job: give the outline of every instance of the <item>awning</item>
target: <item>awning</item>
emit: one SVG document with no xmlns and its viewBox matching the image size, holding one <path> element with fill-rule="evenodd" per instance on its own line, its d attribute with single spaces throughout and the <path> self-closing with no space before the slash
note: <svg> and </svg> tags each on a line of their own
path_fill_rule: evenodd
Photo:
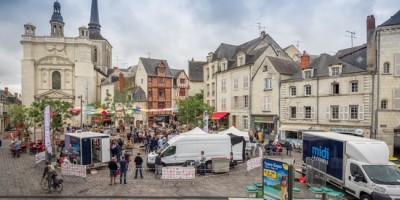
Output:
<svg viewBox="0 0 400 200">
<path fill-rule="evenodd" d="M 282 125 L 279 129 L 279 130 L 292 131 L 300 131 L 309 130 L 312 128 L 309 126 L 293 125 Z"/>
<path fill-rule="evenodd" d="M 214 114 L 213 112 L 212 119 L 214 119 L 218 120 L 224 117 L 228 114 L 230 113 L 227 112 L 215 112 Z"/>
</svg>

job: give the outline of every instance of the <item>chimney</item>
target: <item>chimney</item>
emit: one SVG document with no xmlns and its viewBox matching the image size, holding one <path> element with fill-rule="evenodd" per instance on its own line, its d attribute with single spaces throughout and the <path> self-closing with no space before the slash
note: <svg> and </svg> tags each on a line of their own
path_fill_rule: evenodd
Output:
<svg viewBox="0 0 400 200">
<path fill-rule="evenodd" d="M 309 66 L 310 62 L 310 58 L 309 54 L 305 51 L 303 51 L 303 55 L 301 57 L 301 61 L 300 66 L 303 71 L 305 69 Z"/>
<path fill-rule="evenodd" d="M 265 38 L 266 34 L 266 32 L 264 30 L 260 32 L 260 36 L 261 38 Z"/>
<path fill-rule="evenodd" d="M 373 71 L 377 69 L 376 64 L 376 54 L 375 56 L 376 49 L 375 34 L 376 34 L 375 30 L 376 28 L 375 23 L 375 19 L 373 15 L 369 15 L 371 16 L 367 16 L 366 25 L 367 31 L 366 36 L 367 34 L 367 70 L 369 70 Z"/>
<path fill-rule="evenodd" d="M 125 84 L 124 80 L 124 76 L 122 72 L 119 74 L 119 90 L 121 93 L 124 89 Z"/>
<path fill-rule="evenodd" d="M 8 94 L 9 90 L 8 92 L 8 87 L 5 87 L 4 89 L 4 93 L 7 94 Z"/>
<path fill-rule="evenodd" d="M 18 98 L 18 93 L 14 93 L 14 96 L 17 100 Z"/>
</svg>

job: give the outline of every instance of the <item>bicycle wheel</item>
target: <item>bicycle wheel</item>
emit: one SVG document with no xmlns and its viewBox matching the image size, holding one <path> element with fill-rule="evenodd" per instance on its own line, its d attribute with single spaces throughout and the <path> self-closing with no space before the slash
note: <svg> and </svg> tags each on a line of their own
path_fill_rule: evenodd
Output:
<svg viewBox="0 0 400 200">
<path fill-rule="evenodd" d="M 60 183 L 56 186 L 55 186 L 54 190 L 58 192 L 59 194 L 63 189 L 63 183 Z"/>
<path fill-rule="evenodd" d="M 42 179 L 40 183 L 40 185 L 43 190 L 47 190 L 48 188 L 48 181 L 46 179 Z"/>
</svg>

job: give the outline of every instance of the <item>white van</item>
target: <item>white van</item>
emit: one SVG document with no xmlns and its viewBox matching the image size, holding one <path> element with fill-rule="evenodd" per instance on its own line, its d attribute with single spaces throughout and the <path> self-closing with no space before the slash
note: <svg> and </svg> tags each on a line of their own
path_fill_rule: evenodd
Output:
<svg viewBox="0 0 400 200">
<path fill-rule="evenodd" d="M 205 152 L 207 169 L 211 169 L 211 158 L 222 157 L 228 158 L 228 157 L 232 151 L 234 155 L 234 160 L 243 161 L 244 145 L 246 144 L 243 142 L 237 144 L 243 146 L 241 148 L 233 148 L 231 137 L 228 135 L 195 134 L 192 135 L 183 135 L 175 136 L 164 145 L 164 147 L 156 152 L 152 152 L 148 154 L 147 159 L 147 167 L 154 168 L 155 157 L 159 154 L 162 156 L 162 161 L 163 165 L 183 165 L 187 161 L 193 160 L 198 161 L 200 157 L 200 152 L 203 151 Z"/>
</svg>

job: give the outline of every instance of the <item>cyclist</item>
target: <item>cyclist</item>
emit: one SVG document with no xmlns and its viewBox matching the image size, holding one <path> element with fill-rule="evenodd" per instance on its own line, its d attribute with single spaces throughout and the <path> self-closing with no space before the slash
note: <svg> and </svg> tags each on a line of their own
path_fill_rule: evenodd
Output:
<svg viewBox="0 0 400 200">
<path fill-rule="evenodd" d="M 48 184 L 49 192 L 52 185 L 53 181 L 54 183 L 54 178 L 56 173 L 55 168 L 51 163 L 52 162 L 46 161 L 46 168 L 45 166 L 44 171 L 42 176 L 42 180 L 44 179 L 47 174 L 47 177 Z"/>
</svg>

